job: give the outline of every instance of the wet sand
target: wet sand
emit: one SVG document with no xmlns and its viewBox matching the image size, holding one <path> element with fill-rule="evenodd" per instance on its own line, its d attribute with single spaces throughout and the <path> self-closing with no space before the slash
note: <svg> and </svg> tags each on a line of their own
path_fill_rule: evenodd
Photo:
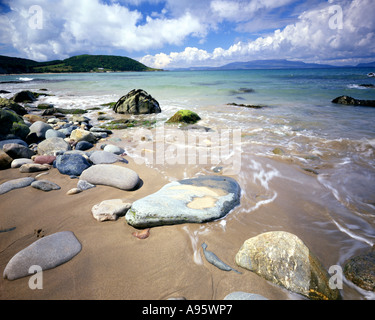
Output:
<svg viewBox="0 0 375 320">
<path fill-rule="evenodd" d="M 15 228 L 11 231 L 0 233 L 0 267 L 1 273 L 12 256 L 38 239 L 42 235 L 46 236 L 59 231 L 72 231 L 83 246 L 81 252 L 67 263 L 43 272 L 43 290 L 31 290 L 28 285 L 29 277 L 11 281 L 0 278 L 0 299 L 115 299 L 138 300 L 162 300 L 174 297 L 184 297 L 189 300 L 221 300 L 231 292 L 242 291 L 259 294 L 273 300 L 299 299 L 303 298 L 265 280 L 253 273 L 235 265 L 235 255 L 245 240 L 264 232 L 281 230 L 296 234 L 321 261 L 327 270 L 332 265 L 342 263 L 344 258 L 367 249 L 366 245 L 355 240 L 339 230 L 330 217 L 330 211 L 335 205 L 335 200 L 317 181 L 316 175 L 308 173 L 289 163 L 269 158 L 243 154 L 240 172 L 230 176 L 238 181 L 242 189 L 241 204 L 221 220 L 203 224 L 184 224 L 150 228 L 150 237 L 140 240 L 132 235 L 136 229 L 128 225 L 123 216 L 116 221 L 99 222 L 92 217 L 91 207 L 104 200 L 119 198 L 132 202 L 158 190 L 172 179 L 192 178 L 198 174 L 224 174 L 213 172 L 209 165 L 159 165 L 149 166 L 137 163 L 129 156 L 125 156 L 129 163 L 116 163 L 132 169 L 138 173 L 143 183 L 136 191 L 125 191 L 105 186 L 98 186 L 75 195 L 66 195 L 67 191 L 76 186 L 78 180 L 59 173 L 54 167 L 43 178 L 61 185 L 61 190 L 45 192 L 30 187 L 14 190 L 0 196 L 0 229 Z M 204 241 L 221 260 L 243 273 L 227 272 L 218 269 L 204 260 L 201 245 Z M 25 176 L 35 176 L 39 173 L 20 173 L 18 169 L 9 169 L 0 172 L 0 183 Z M 344 283 L 343 299 L 363 299 L 359 292 Z M 120 136 L 127 134 L 126 130 L 118 130 L 115 135 Z"/>
</svg>

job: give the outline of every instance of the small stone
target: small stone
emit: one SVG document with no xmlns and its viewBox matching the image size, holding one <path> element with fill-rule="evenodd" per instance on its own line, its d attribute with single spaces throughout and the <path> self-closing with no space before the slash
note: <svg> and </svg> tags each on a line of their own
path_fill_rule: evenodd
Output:
<svg viewBox="0 0 375 320">
<path fill-rule="evenodd" d="M 77 194 L 82 192 L 82 190 L 78 188 L 73 188 L 71 189 L 65 194 L 70 195 Z"/>
<path fill-rule="evenodd" d="M 50 165 L 40 164 L 32 163 L 34 164 L 26 164 L 22 165 L 19 169 L 21 173 L 29 173 L 41 171 L 46 171 L 50 169 Z"/>
<path fill-rule="evenodd" d="M 95 185 L 88 182 L 84 180 L 79 180 L 77 184 L 77 188 L 81 190 L 82 191 L 90 189 L 96 187 Z"/>
<path fill-rule="evenodd" d="M 82 141 L 86 141 L 91 143 L 95 143 L 96 141 L 96 137 L 89 131 L 88 131 L 81 129 L 76 129 L 71 132 L 70 139 L 77 142 Z"/>
<path fill-rule="evenodd" d="M 132 233 L 133 236 L 138 238 L 141 239 L 145 239 L 149 237 L 150 232 L 150 228 L 146 228 L 141 231 L 136 231 Z"/>
<path fill-rule="evenodd" d="M 125 151 L 124 149 L 115 145 L 109 144 L 108 144 L 104 147 L 103 151 L 110 152 L 115 154 L 120 155 Z"/>
<path fill-rule="evenodd" d="M 80 150 L 84 151 L 89 149 L 93 147 L 94 145 L 91 143 L 87 141 L 80 141 L 76 144 L 75 148 L 76 150 Z"/>
<path fill-rule="evenodd" d="M 282 149 L 278 147 L 277 147 L 275 148 L 274 148 L 272 152 L 277 155 L 284 155 L 285 153 L 286 152 Z"/>
<path fill-rule="evenodd" d="M 47 180 L 38 180 L 33 182 L 32 182 L 31 186 L 34 188 L 47 192 L 53 190 L 57 190 L 61 189 L 61 187 L 55 183 Z"/>
<path fill-rule="evenodd" d="M 124 159 L 117 155 L 111 152 L 103 151 L 99 151 L 99 150 L 93 152 L 90 157 L 90 161 L 97 165 L 98 164 L 109 164 L 114 163 L 119 161 L 123 161 Z"/>
<path fill-rule="evenodd" d="M 32 157 L 32 158 L 35 163 L 42 164 L 48 164 L 52 165 L 55 160 L 56 160 L 56 156 L 48 155 L 40 155 L 38 156 Z"/>
<path fill-rule="evenodd" d="M 48 129 L 45 133 L 45 137 L 46 139 L 56 137 L 65 138 L 66 136 L 63 132 L 56 130 L 52 129 Z"/>
<path fill-rule="evenodd" d="M 22 166 L 24 164 L 28 164 L 33 163 L 33 160 L 28 158 L 17 158 L 19 159 L 14 159 L 11 164 L 11 168 L 18 168 Z"/>
<path fill-rule="evenodd" d="M 131 203 L 124 202 L 123 200 L 119 199 L 114 199 L 110 200 L 105 200 L 100 203 L 93 206 L 92 209 L 92 213 L 95 219 L 99 220 L 100 221 L 113 220 L 111 221 L 117 220 L 119 216 L 124 216 L 128 210 L 131 206 Z"/>
</svg>

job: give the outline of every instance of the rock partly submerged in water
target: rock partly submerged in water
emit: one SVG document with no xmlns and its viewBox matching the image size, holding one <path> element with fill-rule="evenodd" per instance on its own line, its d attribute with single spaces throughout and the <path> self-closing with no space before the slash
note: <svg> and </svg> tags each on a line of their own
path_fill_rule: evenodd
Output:
<svg viewBox="0 0 375 320">
<path fill-rule="evenodd" d="M 127 213 L 125 217 L 128 223 L 132 226 L 142 228 L 163 225 L 186 223 L 199 223 L 206 222 L 218 219 L 224 216 L 231 210 L 240 203 L 240 186 L 235 180 L 229 177 L 221 176 L 201 176 L 201 177 L 176 181 L 168 184 L 155 193 L 138 200 L 133 203 L 132 207 Z"/>
<path fill-rule="evenodd" d="M 375 100 L 361 100 L 353 98 L 349 96 L 340 96 L 331 101 L 333 102 L 332 103 L 338 104 L 349 105 L 362 106 L 366 106 L 375 107 Z"/>
<path fill-rule="evenodd" d="M 340 299 L 340 294 L 338 290 L 329 288 L 329 276 L 327 272 L 316 257 L 312 254 L 308 247 L 295 235 L 287 232 L 278 231 L 267 232 L 246 240 L 236 255 L 236 263 L 240 266 L 254 272 L 267 280 L 284 287 L 289 290 L 307 297 L 314 300 L 335 300 Z"/>
<path fill-rule="evenodd" d="M 344 273 L 347 279 L 348 279 L 362 289 L 375 292 L 375 244 L 370 251 L 366 253 L 352 258 L 345 263 L 344 268 Z"/>
<path fill-rule="evenodd" d="M 193 124 L 197 122 L 202 119 L 199 116 L 199 115 L 192 111 L 188 110 L 178 110 L 168 121 L 167 119 L 166 123 L 182 123 Z"/>
<path fill-rule="evenodd" d="M 12 257 L 5 268 L 3 275 L 4 279 L 13 280 L 30 275 L 29 270 L 31 266 L 40 266 L 43 271 L 56 267 L 70 260 L 81 251 L 81 244 L 71 231 L 62 231 L 42 238 L 36 241 Z"/>
<path fill-rule="evenodd" d="M 149 94 L 145 91 L 141 89 L 134 89 L 124 96 L 119 99 L 114 106 L 113 109 L 116 113 L 125 114 L 141 114 L 160 113 L 161 109 L 158 102 Z"/>
</svg>

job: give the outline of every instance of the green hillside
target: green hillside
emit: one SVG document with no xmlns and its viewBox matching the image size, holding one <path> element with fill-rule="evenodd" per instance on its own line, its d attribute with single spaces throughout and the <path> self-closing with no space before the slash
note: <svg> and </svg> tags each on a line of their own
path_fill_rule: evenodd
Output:
<svg viewBox="0 0 375 320">
<path fill-rule="evenodd" d="M 37 62 L 32 60 L 26 59 L 3 56 L 0 55 L 0 74 L 9 73 L 27 73 L 32 71 L 34 66 L 35 66 L 39 63 Z"/>
<path fill-rule="evenodd" d="M 139 62 L 133 59 L 126 57 L 106 55 L 79 55 L 63 60 L 57 60 L 45 62 L 37 62 L 32 60 L 8 57 L 6 56 L 0 56 L 0 73 L 53 73 L 76 72 L 89 72 L 134 71 L 158 71 L 159 69 L 150 68 Z"/>
</svg>

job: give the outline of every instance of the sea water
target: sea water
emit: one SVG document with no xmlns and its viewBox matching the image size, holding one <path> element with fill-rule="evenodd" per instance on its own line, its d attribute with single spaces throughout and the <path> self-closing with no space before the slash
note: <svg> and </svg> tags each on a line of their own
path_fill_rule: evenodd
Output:
<svg viewBox="0 0 375 320">
<path fill-rule="evenodd" d="M 327 221 L 314 221 L 310 227 L 312 233 L 322 234 L 332 243 L 337 237 L 328 234 L 338 232 L 343 234 L 350 240 L 333 245 L 340 253 L 336 263 L 341 264 L 359 249 L 370 248 L 375 242 L 375 108 L 332 104 L 332 99 L 345 94 L 358 99 L 375 100 L 375 88 L 361 84 L 375 85 L 375 79 L 366 75 L 374 69 L 358 68 L 335 68 L 328 69 L 189 71 L 98 73 L 9 75 L 0 77 L 0 89 L 11 93 L 1 95 L 8 98 L 20 90 L 37 90 L 46 88 L 50 96 L 40 97 L 38 102 L 46 102 L 62 108 L 100 108 L 103 112 L 110 113 L 110 108 L 101 104 L 115 101 L 133 89 L 143 88 L 159 102 L 162 112 L 149 117 L 162 123 L 180 109 L 187 109 L 197 112 L 202 119 L 199 124 L 217 131 L 227 129 L 238 130 L 240 134 L 241 165 L 236 174 L 243 190 L 241 208 L 236 214 L 237 219 L 275 201 L 283 192 L 282 188 L 271 188 L 271 182 L 281 177 L 295 185 L 299 183 L 290 170 L 281 171 L 274 161 L 292 168 L 297 168 L 314 177 L 323 192 L 316 195 L 309 195 L 313 189 L 302 186 L 299 191 L 307 199 L 300 208 L 313 215 L 307 208 L 310 203 L 320 202 L 313 197 L 321 197 L 320 203 L 326 212 Z M 191 178 L 192 174 L 208 174 L 209 167 L 190 171 L 183 169 L 183 178 Z M 177 178 L 166 167 L 154 165 L 156 169 L 160 170 L 172 180 Z M 185 231 L 190 235 L 206 234 L 207 228 Z M 225 231 L 227 220 L 221 220 L 216 226 Z M 328 231 L 321 227 L 327 223 L 332 224 L 335 231 Z M 248 108 L 232 104 L 259 105 L 263 108 Z M 86 115 L 95 121 L 95 111 L 89 111 Z M 127 153 L 135 156 L 135 149 L 129 146 Z M 252 187 L 258 188 L 255 197 L 249 191 Z M 359 290 L 359 298 L 368 296 Z M 266 230 L 270 225 L 263 224 L 262 228 Z M 322 255 L 326 244 L 322 243 Z M 191 243 L 198 242 L 195 237 Z"/>
</svg>

